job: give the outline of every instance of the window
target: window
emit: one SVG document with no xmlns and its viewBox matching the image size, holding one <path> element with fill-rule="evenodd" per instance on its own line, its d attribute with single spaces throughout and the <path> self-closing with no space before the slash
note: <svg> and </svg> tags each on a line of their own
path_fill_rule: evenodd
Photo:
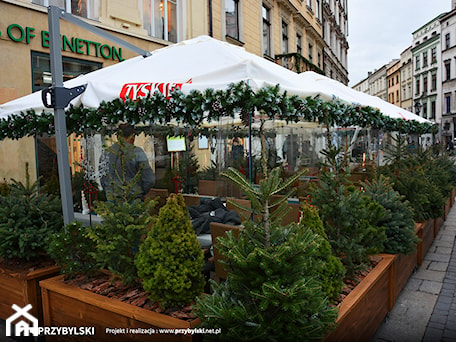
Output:
<svg viewBox="0 0 456 342">
<path fill-rule="evenodd" d="M 450 33 L 447 33 L 445 36 L 445 47 L 446 49 L 450 48 Z"/>
<path fill-rule="evenodd" d="M 425 102 L 423 105 L 423 117 L 426 118 L 428 117 L 427 103 Z"/>
<path fill-rule="evenodd" d="M 316 0 L 316 17 L 317 19 L 321 19 L 321 7 L 320 0 Z"/>
<path fill-rule="evenodd" d="M 451 112 L 451 94 L 446 94 L 445 97 L 445 113 L 450 114 Z"/>
<path fill-rule="evenodd" d="M 425 76 L 423 78 L 423 92 L 426 93 L 427 93 L 428 89 L 428 78 L 429 77 Z"/>
<path fill-rule="evenodd" d="M 431 64 L 433 64 L 437 62 L 437 52 L 435 47 L 431 49 Z"/>
<path fill-rule="evenodd" d="M 90 19 L 98 20 L 99 16 L 99 10 L 100 4 L 99 0 L 31 0 L 31 3 L 47 7 L 50 5 L 58 6 L 59 8 L 63 8 L 69 13 L 82 17 Z"/>
<path fill-rule="evenodd" d="M 286 53 L 288 53 L 288 26 L 286 22 L 282 21 L 282 41 L 281 52 L 285 54 Z"/>
<path fill-rule="evenodd" d="M 416 70 L 420 69 L 421 65 L 420 67 L 420 57 L 418 54 L 415 58 L 415 69 L 418 69 Z"/>
<path fill-rule="evenodd" d="M 263 5 L 262 9 L 263 25 L 263 54 L 269 56 L 271 55 L 271 30 L 270 13 L 270 9 L 266 7 Z"/>
<path fill-rule="evenodd" d="M 428 64 L 428 54 L 426 50 L 424 53 L 423 51 L 423 67 L 426 67 Z"/>
<path fill-rule="evenodd" d="M 446 61 L 445 64 L 445 80 L 447 81 L 451 79 L 451 66 L 450 61 Z"/>
<path fill-rule="evenodd" d="M 436 101 L 434 100 L 432 100 L 430 104 L 431 106 L 431 115 L 430 119 L 431 119 L 435 120 L 436 116 Z"/>
<path fill-rule="evenodd" d="M 420 79 L 418 78 L 416 78 L 415 83 L 416 92 L 415 93 L 417 96 L 420 92 Z"/>
<path fill-rule="evenodd" d="M 296 48 L 297 54 L 298 52 L 301 56 L 302 54 L 302 39 L 301 35 L 297 33 L 296 36 Z"/>
<path fill-rule="evenodd" d="M 177 0 L 143 0 L 143 28 L 147 31 L 150 36 L 173 42 L 177 42 L 179 29 L 178 24 L 178 5 Z"/>
<path fill-rule="evenodd" d="M 52 78 L 50 66 L 50 59 L 49 54 L 36 52 L 32 52 L 32 91 L 42 90 L 52 85 Z M 92 62 L 68 57 L 62 57 L 63 69 L 63 80 L 66 81 L 82 74 L 85 74 L 101 68 L 103 63 Z"/>
<path fill-rule="evenodd" d="M 320 51 L 317 55 L 318 61 L 317 59 L 317 64 L 320 69 L 321 67 L 321 55 Z"/>
<path fill-rule="evenodd" d="M 226 34 L 231 37 L 237 39 L 238 41 L 240 37 L 239 32 L 239 0 L 225 0 L 226 30 Z"/>
<path fill-rule="evenodd" d="M 436 91 L 437 83 L 437 74 L 435 73 L 431 75 L 431 91 Z"/>
<path fill-rule="evenodd" d="M 308 43 L 308 58 L 310 62 L 313 62 L 313 47 L 312 43 Z"/>
<path fill-rule="evenodd" d="M 306 3 L 308 8 L 312 9 L 312 0 L 307 0 L 307 2 Z"/>
</svg>

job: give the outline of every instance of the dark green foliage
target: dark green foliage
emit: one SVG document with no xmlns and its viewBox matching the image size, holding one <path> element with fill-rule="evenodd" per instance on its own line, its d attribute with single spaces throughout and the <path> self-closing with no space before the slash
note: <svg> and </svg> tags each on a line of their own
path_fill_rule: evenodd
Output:
<svg viewBox="0 0 456 342">
<path fill-rule="evenodd" d="M 105 268 L 120 276 L 125 284 L 135 284 L 137 281 L 137 270 L 134 264 L 134 258 L 142 238 L 147 234 L 148 228 L 152 221 L 152 216 L 149 214 L 155 205 L 155 201 L 148 201 L 142 202 L 137 196 L 138 192 L 134 190 L 140 176 L 141 169 L 130 182 L 127 181 L 125 167 L 127 156 L 132 155 L 131 150 L 134 146 L 127 143 L 120 143 L 119 154 L 118 156 L 121 160 L 121 173 L 117 174 L 118 180 L 111 182 L 112 190 L 106 193 L 108 201 L 104 202 L 98 202 L 96 212 L 104 219 L 101 224 L 87 228 L 87 236 L 94 242 L 96 247 L 92 255 L 101 268 Z"/>
<path fill-rule="evenodd" d="M 349 183 L 348 178 L 349 174 L 347 166 L 347 160 L 342 151 L 329 144 L 329 148 L 323 151 L 327 161 L 324 171 L 320 173 L 320 180 L 319 184 L 312 193 L 312 203 L 318 207 L 326 232 L 334 254 L 341 260 L 345 267 L 348 279 L 354 279 L 356 272 L 365 269 L 369 264 L 369 256 L 382 251 L 384 242 L 386 238 L 385 227 L 380 224 L 385 214 L 385 209 L 378 203 L 372 200 L 366 195 Z"/>
<path fill-rule="evenodd" d="M 202 274 L 202 270 L 204 263 L 203 252 L 194 232 L 183 197 L 179 194 L 170 194 L 166 204 L 160 209 L 158 217 L 151 228 L 136 257 L 135 263 L 138 270 L 138 274 L 142 281 L 143 288 L 150 294 L 150 298 L 164 308 L 177 307 L 187 305 L 203 292 L 205 280 Z"/>
<path fill-rule="evenodd" d="M 22 259 L 29 260 L 45 254 L 45 239 L 48 235 L 61 230 L 63 224 L 61 206 L 60 200 L 54 196 L 45 194 L 39 192 L 38 181 L 30 184 L 28 169 L 28 165 L 26 163 L 26 184 L 13 180 L 9 186 L 10 190 L 9 195 L 0 199 L 0 257 L 7 261 L 14 259 Z"/>
<path fill-rule="evenodd" d="M 322 237 L 320 244 L 316 251 L 316 256 L 323 262 L 320 269 L 318 271 L 319 275 L 318 279 L 321 283 L 322 289 L 331 302 L 336 302 L 340 297 L 341 290 L 343 286 L 343 279 L 345 275 L 345 270 L 340 260 L 332 254 L 331 245 L 329 244 L 327 236 L 324 230 L 323 223 L 320 218 L 317 208 L 308 204 L 304 204 L 301 208 L 301 217 L 300 226 L 308 228 L 314 233 Z"/>
<path fill-rule="evenodd" d="M 3 197 L 8 196 L 9 192 L 10 194 L 10 189 L 8 184 L 6 180 L 6 178 L 4 181 L 0 182 L 0 197 L 3 196 Z M 1 202 L 1 198 L 0 200 Z"/>
<path fill-rule="evenodd" d="M 187 151 L 182 152 L 182 156 L 179 160 L 178 177 L 182 182 L 182 188 L 185 193 L 196 193 L 198 188 L 199 172 L 198 173 L 199 165 L 198 160 L 195 154 L 191 149 L 187 148 Z"/>
<path fill-rule="evenodd" d="M 414 221 L 421 222 L 431 218 L 439 217 L 443 215 L 443 210 L 446 199 L 454 185 L 455 177 L 455 165 L 453 160 L 446 156 L 435 157 L 430 150 L 409 153 L 401 146 L 405 145 L 404 140 L 396 139 L 397 151 L 402 151 L 400 158 L 394 154 L 391 163 L 381 168 L 381 173 L 390 178 L 393 183 L 393 188 L 406 198 L 410 203 L 414 211 Z"/>
<path fill-rule="evenodd" d="M 276 168 L 266 177 L 260 181 L 260 185 L 257 189 L 237 170 L 232 168 L 222 174 L 230 179 L 246 193 L 256 214 L 262 219 L 253 221 L 244 221 L 244 228 L 237 239 L 229 232 L 226 237 L 218 238 L 220 251 L 225 256 L 230 272 L 227 280 L 220 284 L 212 282 L 212 295 L 204 295 L 197 300 L 197 315 L 202 318 L 204 327 L 213 328 L 221 328 L 222 334 L 217 339 L 229 341 L 289 341 L 294 340 L 299 341 L 320 340 L 335 324 L 337 309 L 329 305 L 326 294 L 318 280 L 326 264 L 319 253 L 323 238 L 304 225 L 293 223 L 284 227 L 279 223 L 287 212 L 286 199 L 294 190 L 289 191 L 285 197 L 271 205 L 270 197 L 291 186 L 303 172 L 299 173 L 285 182 L 280 177 L 280 169 Z M 275 205 L 279 206 L 271 214 L 271 208 Z"/>
<path fill-rule="evenodd" d="M 98 269 L 96 263 L 91 254 L 95 248 L 94 242 L 86 237 L 86 228 L 79 222 L 75 221 L 66 225 L 62 231 L 50 235 L 46 240 L 48 253 L 56 262 L 60 267 L 61 273 L 65 274 L 66 278 L 72 278 L 80 274 L 89 274 Z"/>
<path fill-rule="evenodd" d="M 369 197 L 383 206 L 386 210 L 385 216 L 380 220 L 379 224 L 385 226 L 387 239 L 384 243 L 384 252 L 394 254 L 408 254 L 416 251 L 416 247 L 418 240 L 415 230 L 415 222 L 413 218 L 413 211 L 409 202 L 394 189 L 390 181 L 381 175 L 378 179 L 363 183 L 363 187 L 366 193 Z"/>
<path fill-rule="evenodd" d="M 388 131 L 396 131 L 421 134 L 438 129 L 438 126 L 411 120 L 395 119 L 384 115 L 377 109 L 370 107 L 358 107 L 342 103 L 336 100 L 327 102 L 318 97 L 308 97 L 304 99 L 281 92 L 278 85 L 262 88 L 255 92 L 245 81 L 230 85 L 226 90 L 207 89 L 203 91 L 192 91 L 186 95 L 178 90 L 172 92 L 170 100 L 158 92 L 137 101 L 117 99 L 101 103 L 98 108 L 72 107 L 66 113 L 68 132 L 83 134 L 85 129 L 97 132 L 106 130 L 106 126 L 123 121 L 133 125 L 142 124 L 167 124 L 173 117 L 178 122 L 186 123 L 191 127 L 199 126 L 204 120 L 215 121 L 222 117 L 232 117 L 241 112 L 241 118 L 255 109 L 265 111 L 272 117 L 289 122 L 307 121 L 311 122 L 318 121 L 343 127 L 359 126 Z M 0 140 L 7 138 L 16 139 L 43 133 L 54 134 L 54 121 L 53 114 L 48 112 L 35 113 L 32 109 L 19 114 L 0 119 Z"/>
</svg>

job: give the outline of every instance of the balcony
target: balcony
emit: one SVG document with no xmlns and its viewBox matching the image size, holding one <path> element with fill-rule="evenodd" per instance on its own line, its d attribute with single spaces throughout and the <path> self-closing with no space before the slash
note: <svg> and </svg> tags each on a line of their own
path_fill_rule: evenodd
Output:
<svg viewBox="0 0 456 342">
<path fill-rule="evenodd" d="M 275 55 L 275 62 L 280 65 L 284 67 L 297 73 L 308 71 L 313 71 L 325 75 L 324 71 L 316 65 L 311 62 L 300 54 L 298 53 L 289 53 L 285 54 Z"/>
</svg>

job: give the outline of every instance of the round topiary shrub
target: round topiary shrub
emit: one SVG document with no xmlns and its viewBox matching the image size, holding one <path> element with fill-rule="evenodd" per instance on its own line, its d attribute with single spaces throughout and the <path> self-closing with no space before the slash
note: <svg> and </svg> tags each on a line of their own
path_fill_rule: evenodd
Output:
<svg viewBox="0 0 456 342">
<path fill-rule="evenodd" d="M 182 195 L 171 194 L 165 206 L 160 209 L 158 218 L 151 228 L 136 257 L 135 263 L 137 267 L 139 276 L 142 281 L 143 287 L 150 295 L 150 299 L 159 303 L 162 308 L 178 307 L 188 304 L 203 292 L 205 281 L 202 272 L 204 263 L 203 252 L 194 232 Z"/>
</svg>

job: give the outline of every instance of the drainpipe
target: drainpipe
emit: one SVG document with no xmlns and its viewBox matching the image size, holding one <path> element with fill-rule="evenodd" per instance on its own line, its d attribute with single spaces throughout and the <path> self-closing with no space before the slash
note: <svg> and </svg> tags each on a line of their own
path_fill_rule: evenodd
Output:
<svg viewBox="0 0 456 342">
<path fill-rule="evenodd" d="M 213 37 L 213 21 L 212 4 L 212 0 L 208 0 L 208 4 L 209 18 L 209 36 L 212 37 Z"/>
</svg>

